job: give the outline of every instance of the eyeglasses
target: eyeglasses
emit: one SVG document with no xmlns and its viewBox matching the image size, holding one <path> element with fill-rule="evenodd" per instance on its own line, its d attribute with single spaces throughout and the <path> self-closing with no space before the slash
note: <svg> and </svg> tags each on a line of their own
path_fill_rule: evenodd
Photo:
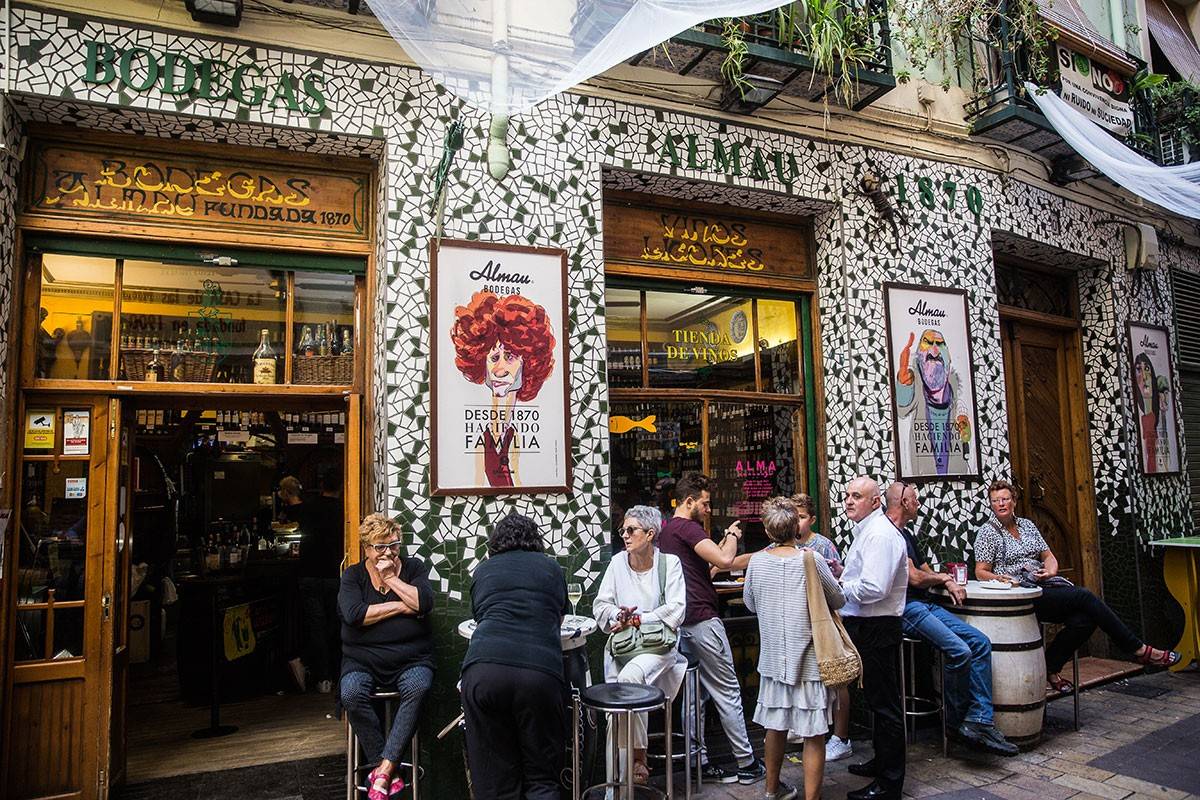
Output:
<svg viewBox="0 0 1200 800">
<path fill-rule="evenodd" d="M 369 545 L 376 553 L 393 552 L 399 552 L 401 545 L 401 541 L 392 541 L 394 542 L 380 543 L 373 543 Z"/>
<path fill-rule="evenodd" d="M 622 529 L 622 533 L 625 535 L 631 535 L 638 531 L 645 531 L 649 530 L 638 526 L 627 526 Z"/>
</svg>

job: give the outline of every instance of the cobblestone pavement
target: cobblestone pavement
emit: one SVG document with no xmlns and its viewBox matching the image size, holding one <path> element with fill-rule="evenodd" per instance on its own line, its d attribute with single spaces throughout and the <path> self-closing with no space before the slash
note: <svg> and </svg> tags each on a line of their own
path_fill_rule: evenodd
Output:
<svg viewBox="0 0 1200 800">
<path fill-rule="evenodd" d="M 1200 739 L 1189 733 L 1192 765 L 1174 768 L 1167 756 L 1183 757 L 1183 744 L 1133 755 L 1134 766 L 1122 766 L 1123 772 L 1140 772 L 1142 779 L 1089 764 L 1105 755 L 1119 761 L 1125 751 L 1113 752 L 1158 733 L 1147 743 L 1153 745 L 1171 734 L 1170 727 L 1200 722 L 1200 671 L 1147 675 L 1080 694 L 1080 731 L 1073 731 L 1069 698 L 1050 703 L 1045 733 L 1039 746 L 1010 759 L 978 754 L 951 743 L 948 757 L 943 757 L 934 731 L 922 731 L 918 741 L 909 747 L 905 796 L 946 800 L 1131 800 L 1186 800 L 1199 796 L 1171 786 L 1195 786 L 1200 783 Z M 826 800 L 843 800 L 847 791 L 863 787 L 867 780 L 848 774 L 846 765 L 871 757 L 870 742 L 856 740 L 854 757 L 827 765 L 822 796 Z M 762 783 L 753 786 L 707 785 L 695 797 L 705 800 L 761 800 L 765 791 Z M 783 780 L 799 788 L 803 783 L 802 765 L 784 759 Z"/>
</svg>

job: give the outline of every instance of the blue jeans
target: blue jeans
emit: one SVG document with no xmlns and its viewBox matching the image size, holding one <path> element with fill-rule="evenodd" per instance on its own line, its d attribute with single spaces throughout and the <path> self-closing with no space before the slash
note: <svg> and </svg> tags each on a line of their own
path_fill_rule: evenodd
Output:
<svg viewBox="0 0 1200 800">
<path fill-rule="evenodd" d="M 402 761 L 401 755 L 408 747 L 416 725 L 421 705 L 432 684 L 433 672 L 428 666 L 414 665 L 405 670 L 397 679 L 394 686 L 376 686 L 376 679 L 367 672 L 356 671 L 343 674 L 340 684 L 341 701 L 368 763 L 376 764 L 385 759 L 394 762 Z M 376 705 L 368 696 L 376 690 L 388 691 L 393 689 L 401 694 L 394 702 L 394 716 L 391 729 L 384 738 L 383 721 Z"/>
<path fill-rule="evenodd" d="M 908 601 L 903 616 L 904 634 L 921 639 L 943 653 L 944 665 L 944 696 L 947 726 L 954 727 L 965 721 L 991 725 L 993 721 L 991 644 L 987 636 L 938 604 L 924 601 Z"/>
</svg>

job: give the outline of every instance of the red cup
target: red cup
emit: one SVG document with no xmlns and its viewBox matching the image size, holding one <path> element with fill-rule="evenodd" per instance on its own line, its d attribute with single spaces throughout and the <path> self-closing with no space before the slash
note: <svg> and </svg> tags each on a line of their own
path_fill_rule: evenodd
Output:
<svg viewBox="0 0 1200 800">
<path fill-rule="evenodd" d="M 968 584 L 967 569 L 967 564 L 960 562 L 948 562 L 946 565 L 948 572 L 957 584 L 964 586 Z"/>
</svg>

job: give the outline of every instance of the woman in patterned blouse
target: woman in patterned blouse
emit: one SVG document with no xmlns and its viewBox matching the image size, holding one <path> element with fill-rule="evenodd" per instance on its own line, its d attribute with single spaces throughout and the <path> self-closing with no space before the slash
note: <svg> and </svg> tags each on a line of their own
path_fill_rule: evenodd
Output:
<svg viewBox="0 0 1200 800">
<path fill-rule="evenodd" d="M 1132 652 L 1141 663 L 1167 667 L 1178 663 L 1181 657 L 1178 652 L 1155 649 L 1144 643 L 1124 624 L 1106 604 L 1087 589 L 1074 586 L 1064 579 L 1057 578 L 1058 562 L 1034 522 L 1015 515 L 1015 488 L 1008 481 L 996 480 L 989 487 L 989 502 L 994 517 L 978 529 L 974 543 L 975 575 L 979 581 L 996 580 L 1017 584 L 1024 580 L 1039 584 L 1043 594 L 1033 602 L 1038 621 L 1062 624 L 1063 627 L 1046 649 L 1047 674 L 1051 687 L 1058 692 L 1069 692 L 1073 685 L 1059 674 L 1072 655 L 1099 626 L 1119 648 Z"/>
</svg>

